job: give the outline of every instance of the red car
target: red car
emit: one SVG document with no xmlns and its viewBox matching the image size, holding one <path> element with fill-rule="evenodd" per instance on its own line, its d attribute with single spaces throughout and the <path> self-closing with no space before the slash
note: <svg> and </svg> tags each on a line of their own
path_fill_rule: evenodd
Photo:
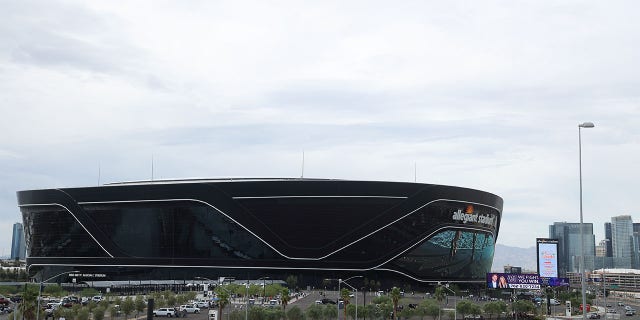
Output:
<svg viewBox="0 0 640 320">
<path fill-rule="evenodd" d="M 3 296 L 0 296 L 0 305 L 8 306 L 9 305 L 11 301 Z"/>
</svg>

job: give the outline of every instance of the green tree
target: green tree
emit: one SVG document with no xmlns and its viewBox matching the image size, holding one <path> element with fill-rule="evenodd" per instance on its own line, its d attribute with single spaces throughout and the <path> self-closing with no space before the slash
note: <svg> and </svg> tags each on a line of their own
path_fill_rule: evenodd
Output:
<svg viewBox="0 0 640 320">
<path fill-rule="evenodd" d="M 141 295 L 137 295 L 134 302 L 135 304 L 135 309 L 137 314 L 136 316 L 145 311 L 146 305 L 146 304 L 143 297 Z"/>
<path fill-rule="evenodd" d="M 456 313 L 452 311 L 447 311 L 446 313 L 445 311 L 445 316 L 449 319 L 453 320 L 457 320 L 455 319 L 456 317 Z"/>
<path fill-rule="evenodd" d="M 228 305 L 230 301 L 230 297 L 228 292 L 222 287 L 220 286 L 215 288 L 216 295 L 218 299 L 219 318 L 221 319 L 223 313 L 223 309 Z"/>
<path fill-rule="evenodd" d="M 105 315 L 105 310 L 103 307 L 99 306 L 99 307 L 94 308 L 92 314 L 93 312 L 93 320 L 103 320 Z"/>
<path fill-rule="evenodd" d="M 392 303 L 390 299 L 389 298 L 384 302 L 379 304 L 378 307 L 380 310 L 380 316 L 382 319 L 386 319 L 388 317 L 393 314 L 393 310 L 394 308 Z"/>
<path fill-rule="evenodd" d="M 323 314 L 322 305 L 314 304 L 310 306 L 309 306 L 306 311 L 306 317 L 313 320 L 320 320 L 323 316 Z"/>
<path fill-rule="evenodd" d="M 433 299 L 426 299 L 423 301 L 417 306 L 416 311 L 416 315 L 420 317 L 420 320 L 422 320 L 424 316 L 431 316 L 433 320 L 434 320 L 439 316 L 440 312 L 440 308 Z"/>
<path fill-rule="evenodd" d="M 169 306 L 174 306 L 176 303 L 176 294 L 171 291 L 164 291 L 165 298 Z"/>
<path fill-rule="evenodd" d="M 294 289 L 294 291 L 297 287 L 298 281 L 297 276 L 292 275 L 288 275 L 285 281 L 287 284 L 288 288 Z"/>
<path fill-rule="evenodd" d="M 489 314 L 489 319 L 491 319 L 494 314 L 499 316 L 502 312 L 506 312 L 507 310 L 507 305 L 502 301 L 491 301 L 487 303 L 486 303 L 483 308 L 485 313 Z"/>
<path fill-rule="evenodd" d="M 393 287 L 390 293 L 393 305 L 393 320 L 396 320 L 397 318 L 397 310 L 399 301 L 401 296 L 400 289 L 397 287 Z"/>
<path fill-rule="evenodd" d="M 463 319 L 467 316 L 467 315 L 472 314 L 473 307 L 473 303 L 468 300 L 464 300 L 457 302 L 456 307 L 456 309 L 457 313 L 461 314 Z"/>
<path fill-rule="evenodd" d="M 446 290 L 447 289 L 445 289 L 441 287 L 437 287 L 434 292 L 434 298 L 439 302 L 440 306 L 447 295 Z"/>
<path fill-rule="evenodd" d="M 90 308 L 98 307 L 97 306 L 104 308 L 106 311 L 109 307 L 110 303 L 106 299 L 104 300 L 103 300 L 98 303 L 94 302 L 95 301 L 91 301 L 87 304 L 91 307 Z"/>
<path fill-rule="evenodd" d="M 157 292 L 151 292 L 151 296 L 153 299 L 153 304 L 154 304 L 156 308 L 162 308 L 166 306 L 167 305 L 167 301 L 164 299 L 164 295 L 160 292 L 155 291 Z"/>
<path fill-rule="evenodd" d="M 399 318 L 407 319 L 411 318 L 417 314 L 415 313 L 417 313 L 415 309 L 407 308 L 405 308 L 397 314 Z"/>
<path fill-rule="evenodd" d="M 86 308 L 81 308 L 77 313 L 77 320 L 88 320 L 90 316 L 90 313 L 88 309 Z"/>
<path fill-rule="evenodd" d="M 336 306 L 329 304 L 324 306 L 323 311 L 324 319 L 330 319 L 337 318 L 338 312 L 336 308 L 338 308 Z"/>
<path fill-rule="evenodd" d="M 243 320 L 245 319 L 245 315 L 244 312 L 240 312 L 239 310 L 232 310 L 228 315 L 228 319 L 223 319 L 221 314 L 218 315 L 218 320 Z"/>
<path fill-rule="evenodd" d="M 129 296 L 125 298 L 121 306 L 121 310 L 124 314 L 125 315 L 125 319 L 127 319 L 130 314 L 136 309 L 136 306 L 134 300 Z"/>
<path fill-rule="evenodd" d="M 264 320 L 270 318 L 267 314 L 269 310 L 266 309 L 261 307 L 254 307 L 248 310 L 248 315 L 250 320 Z"/>
<path fill-rule="evenodd" d="M 372 304 L 368 304 L 364 306 L 363 311 L 361 316 L 359 311 L 359 316 L 370 318 L 372 319 L 381 317 L 380 316 L 380 310 L 376 305 Z"/>
<path fill-rule="evenodd" d="M 22 294 L 24 300 L 19 305 L 19 310 L 23 316 L 27 320 L 35 320 L 36 316 L 37 301 L 39 288 L 33 285 L 26 285 Z"/>
<path fill-rule="evenodd" d="M 527 313 L 531 312 L 535 310 L 535 306 L 531 301 L 525 300 L 516 300 L 512 305 L 512 310 L 515 312 Z"/>
<path fill-rule="evenodd" d="M 264 314 L 264 320 L 277 320 L 284 319 L 285 317 L 285 311 L 279 308 L 268 308 Z"/>
<path fill-rule="evenodd" d="M 289 320 L 304 320 L 304 314 L 301 309 L 297 306 L 294 306 L 287 311 L 286 312 L 286 318 Z"/>
<path fill-rule="evenodd" d="M 197 293 L 194 291 L 190 291 L 185 293 L 186 298 L 186 302 L 187 301 L 195 300 L 197 296 Z"/>
<path fill-rule="evenodd" d="M 113 306 L 109 308 L 109 312 L 111 317 L 111 319 L 115 319 L 119 314 L 119 309 L 114 306 Z"/>
</svg>

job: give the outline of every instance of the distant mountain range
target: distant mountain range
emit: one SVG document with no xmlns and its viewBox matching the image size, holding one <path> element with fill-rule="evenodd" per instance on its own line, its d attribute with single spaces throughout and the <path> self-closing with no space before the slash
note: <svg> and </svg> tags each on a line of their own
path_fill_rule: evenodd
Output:
<svg viewBox="0 0 640 320">
<path fill-rule="evenodd" d="M 495 272 L 504 272 L 504 266 L 508 265 L 516 267 L 522 267 L 523 271 L 537 271 L 536 262 L 536 250 L 535 246 L 528 248 L 513 247 L 499 244 L 496 244 L 494 258 L 492 268 L 491 270 Z"/>
</svg>

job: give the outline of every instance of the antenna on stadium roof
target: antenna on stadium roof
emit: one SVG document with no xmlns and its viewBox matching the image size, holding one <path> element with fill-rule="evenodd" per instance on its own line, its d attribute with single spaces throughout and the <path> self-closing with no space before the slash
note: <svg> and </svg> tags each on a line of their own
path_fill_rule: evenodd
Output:
<svg viewBox="0 0 640 320">
<path fill-rule="evenodd" d="M 154 156 L 152 153 L 151 160 L 151 181 L 155 180 L 154 179 Z"/>
<path fill-rule="evenodd" d="M 414 162 L 414 182 L 417 182 L 417 162 Z"/>
<path fill-rule="evenodd" d="M 302 156 L 302 167 L 301 178 L 304 178 L 304 151 L 303 149 Z"/>
</svg>

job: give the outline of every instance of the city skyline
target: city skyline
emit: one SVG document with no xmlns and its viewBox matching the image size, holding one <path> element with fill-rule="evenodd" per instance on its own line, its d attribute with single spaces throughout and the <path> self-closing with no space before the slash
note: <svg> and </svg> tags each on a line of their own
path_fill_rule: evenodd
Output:
<svg viewBox="0 0 640 320">
<path fill-rule="evenodd" d="M 49 1 L 42 3 L 29 1 L 8 1 L 0 13 L 0 152 L 0 249 L 9 255 L 12 223 L 22 221 L 15 197 L 18 190 L 94 186 L 112 182 L 156 179 L 270 177 L 409 182 L 467 187 L 492 193 L 504 198 L 503 220 L 497 242 L 520 247 L 534 246 L 536 237 L 546 237 L 549 223 L 559 220 L 578 221 L 580 213 L 579 199 L 578 124 L 592 121 L 596 127 L 581 130 L 584 221 L 593 223 L 597 241 L 603 237 L 605 217 L 636 214 L 635 187 L 640 178 L 640 107 L 638 67 L 640 24 L 635 17 L 640 4 L 631 0 L 612 3 L 549 2 L 409 2 L 402 6 L 386 1 L 324 1 L 320 3 L 287 1 L 271 4 L 255 1 L 186 2 L 182 3 Z"/>
</svg>

